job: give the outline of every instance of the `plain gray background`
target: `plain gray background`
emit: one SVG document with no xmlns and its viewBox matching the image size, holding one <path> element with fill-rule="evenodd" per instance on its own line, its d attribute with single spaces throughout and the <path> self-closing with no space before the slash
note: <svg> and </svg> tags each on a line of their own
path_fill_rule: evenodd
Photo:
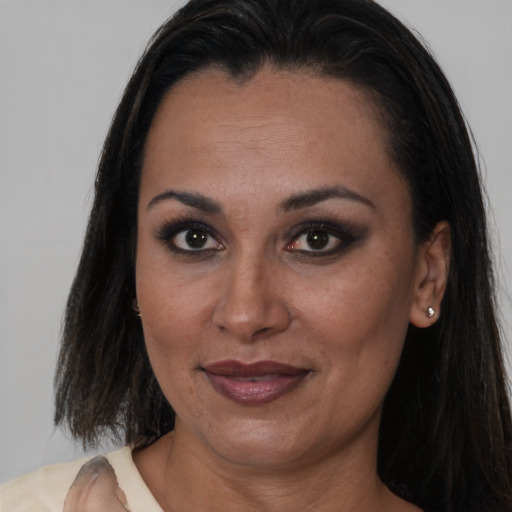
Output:
<svg viewBox="0 0 512 512">
<path fill-rule="evenodd" d="M 79 254 L 91 197 L 91 188 L 101 144 L 123 88 L 150 35 L 183 0 L 0 0 L 0 417 L 0 483 L 44 464 L 73 459 L 82 452 L 53 427 L 52 383 L 63 309 Z M 512 232 L 512 92 L 512 0 L 385 0 L 381 3 L 424 36 L 451 81 L 476 138 L 484 163 L 484 175 L 491 204 L 502 309 L 508 341 L 512 338 L 512 306 L 506 292 L 511 290 Z"/>
</svg>

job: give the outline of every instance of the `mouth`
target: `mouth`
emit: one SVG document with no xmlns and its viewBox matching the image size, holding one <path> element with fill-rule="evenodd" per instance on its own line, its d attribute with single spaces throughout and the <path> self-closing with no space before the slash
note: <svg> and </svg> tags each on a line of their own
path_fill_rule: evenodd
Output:
<svg viewBox="0 0 512 512">
<path fill-rule="evenodd" d="M 272 402 L 291 392 L 310 374 L 311 370 L 273 361 L 261 361 L 250 364 L 246 364 L 232 360 L 215 362 L 200 369 L 205 373 L 215 391 L 236 403 L 244 405 L 260 405 Z"/>
</svg>

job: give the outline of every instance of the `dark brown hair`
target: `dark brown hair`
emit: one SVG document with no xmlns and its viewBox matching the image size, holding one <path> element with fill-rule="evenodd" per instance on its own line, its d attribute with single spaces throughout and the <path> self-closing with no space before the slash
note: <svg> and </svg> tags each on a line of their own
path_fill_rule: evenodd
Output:
<svg viewBox="0 0 512 512">
<path fill-rule="evenodd" d="M 397 494 L 430 510 L 512 512 L 512 430 L 498 326 L 496 322 L 493 284 L 480 179 L 468 131 L 451 88 L 431 55 L 406 27 L 376 3 L 366 0 L 192 0 L 158 30 L 137 66 L 114 117 L 102 154 L 95 186 L 95 197 L 80 263 L 68 302 L 56 383 L 56 423 L 67 422 L 74 436 L 88 446 L 105 435 L 144 447 L 174 427 L 174 413 L 159 388 L 148 361 L 140 322 L 133 314 L 131 304 L 135 296 L 134 267 L 139 179 L 146 137 L 154 115 L 166 92 L 189 73 L 210 67 L 222 68 L 235 79 L 250 79 L 263 65 L 333 77 L 350 82 L 370 94 L 383 114 L 390 153 L 408 182 L 413 202 L 415 235 L 419 242 L 427 238 L 438 221 L 447 220 L 451 228 L 453 257 L 440 320 L 428 330 L 410 327 L 397 373 L 385 400 L 380 432 L 378 468 L 382 480 Z"/>
</svg>

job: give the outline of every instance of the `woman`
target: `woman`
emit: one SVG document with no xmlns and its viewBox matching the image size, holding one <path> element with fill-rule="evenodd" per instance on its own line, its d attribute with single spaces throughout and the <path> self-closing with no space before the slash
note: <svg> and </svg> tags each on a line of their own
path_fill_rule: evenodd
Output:
<svg viewBox="0 0 512 512">
<path fill-rule="evenodd" d="M 69 298 L 57 383 L 57 423 L 67 422 L 76 438 L 93 445 L 102 435 L 121 436 L 130 447 L 101 458 L 43 470 L 5 487 L 1 510 L 62 510 L 89 510 L 99 495 L 103 509 L 154 510 L 379 510 L 512 511 L 511 423 L 494 308 L 484 212 L 478 174 L 465 124 L 449 86 L 435 62 L 405 27 L 375 3 L 358 0 L 199 0 L 190 2 L 158 31 L 129 83 L 106 140 L 96 183 L 96 195 L 79 269 Z"/>
</svg>

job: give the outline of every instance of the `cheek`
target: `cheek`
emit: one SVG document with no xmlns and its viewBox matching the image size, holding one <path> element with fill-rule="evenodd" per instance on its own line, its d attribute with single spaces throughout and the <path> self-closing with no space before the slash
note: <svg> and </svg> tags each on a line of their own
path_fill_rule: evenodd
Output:
<svg viewBox="0 0 512 512">
<path fill-rule="evenodd" d="M 194 316 L 200 314 L 199 305 L 206 305 L 209 292 L 201 275 L 190 275 L 183 266 L 176 270 L 168 253 L 160 244 L 156 244 L 147 233 L 141 232 L 139 236 L 136 264 L 136 282 L 137 298 L 143 321 L 147 326 L 158 331 L 162 329 L 167 330 L 168 335 L 179 327 L 180 331 L 192 328 L 194 324 L 188 321 Z"/>
<path fill-rule="evenodd" d="M 156 378 L 167 400 L 174 408 L 183 400 L 189 403 L 194 400 L 194 393 L 190 385 L 190 375 L 198 365 L 199 342 L 198 322 L 193 320 L 198 316 L 197 309 L 175 290 L 168 290 L 163 280 L 159 280 L 153 287 L 149 279 L 139 290 L 140 298 L 141 318 L 147 353 Z"/>
<path fill-rule="evenodd" d="M 394 371 L 399 358 L 409 323 L 409 315 L 413 291 L 413 258 L 396 258 L 396 255 L 380 252 L 378 257 L 360 257 L 353 263 L 347 260 L 345 265 L 336 272 L 322 279 L 310 280 L 300 289 L 293 292 L 295 296 L 300 296 L 304 299 L 296 304 L 300 311 L 296 316 L 302 318 L 307 330 L 311 332 L 313 340 L 317 340 L 316 349 L 322 352 L 325 359 L 335 365 L 342 366 L 344 370 L 354 374 L 363 370 L 366 376 L 374 371 L 388 373 Z"/>
<path fill-rule="evenodd" d="M 193 350 L 198 343 L 200 336 L 199 334 L 205 321 L 211 316 L 211 297 L 204 282 L 184 286 L 179 279 L 174 279 L 167 273 L 153 273 L 145 279 L 145 272 L 140 272 L 141 278 L 138 283 L 137 290 L 142 322 L 147 346 L 149 352 L 159 352 L 160 356 L 168 357 L 171 352 L 175 357 Z"/>
<path fill-rule="evenodd" d="M 305 329 L 313 333 L 312 338 L 317 342 L 312 346 L 323 362 L 326 370 L 325 405 L 329 410 L 344 411 L 336 416 L 337 427 L 343 429 L 347 417 L 352 418 L 355 426 L 365 423 L 378 412 L 396 371 L 400 358 L 407 330 L 410 295 L 408 280 L 404 280 L 397 274 L 395 279 L 381 279 L 382 272 L 371 272 L 358 274 L 357 278 L 347 273 L 344 278 L 330 284 L 324 295 L 318 293 L 317 300 L 311 300 L 307 318 L 310 326 Z"/>
<path fill-rule="evenodd" d="M 200 275 L 188 275 L 186 269 L 179 272 L 172 267 L 168 256 L 158 247 L 154 248 L 154 243 L 145 243 L 142 233 L 137 253 L 136 280 L 137 298 L 139 305 L 144 336 L 149 359 L 158 381 L 169 401 L 172 401 L 172 393 L 177 389 L 186 390 L 183 384 L 189 377 L 191 371 L 195 370 L 200 360 L 204 327 L 212 315 L 214 293 L 209 280 Z"/>
</svg>

